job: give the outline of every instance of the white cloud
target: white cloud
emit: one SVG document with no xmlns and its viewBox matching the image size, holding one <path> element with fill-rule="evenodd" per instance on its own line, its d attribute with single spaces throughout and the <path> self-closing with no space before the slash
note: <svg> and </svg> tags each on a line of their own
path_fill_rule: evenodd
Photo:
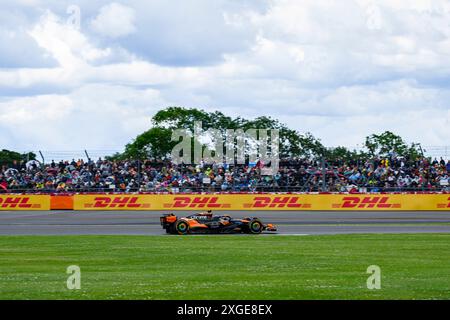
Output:
<svg viewBox="0 0 450 320">
<path fill-rule="evenodd" d="M 134 9 L 117 3 L 112 3 L 102 7 L 98 16 L 90 23 L 95 32 L 99 33 L 101 35 L 114 38 L 125 36 L 130 34 L 136 31 L 135 22 L 135 13 Z"/>
<path fill-rule="evenodd" d="M 30 31 L 30 35 L 35 39 L 39 46 L 47 50 L 59 63 L 61 67 L 68 69 L 74 69 L 82 67 L 88 62 L 108 56 L 111 53 L 109 48 L 102 50 L 98 49 L 91 45 L 88 39 L 78 30 L 65 23 L 60 21 L 61 19 L 49 11 L 41 17 L 40 22 Z"/>
<path fill-rule="evenodd" d="M 384 130 L 396 131 L 407 139 L 429 145 L 448 145 L 450 62 L 450 6 L 448 1 L 415 1 L 413 5 L 404 1 L 349 0 L 332 3 L 320 0 L 272 0 L 269 5 L 252 2 L 199 2 L 195 0 L 182 1 L 176 8 L 164 1 L 143 1 L 133 0 L 124 5 L 103 1 L 98 5 L 84 0 L 80 6 L 83 18 L 81 31 L 71 28 L 55 12 L 66 12 L 55 5 L 31 25 L 14 26 L 11 19 L 0 33 L 3 38 L 15 33 L 29 34 L 35 46 L 25 46 L 57 62 L 55 67 L 36 59 L 41 68 L 32 68 L 11 62 L 11 68 L 0 68 L 0 91 L 3 97 L 0 101 L 0 142 L 11 147 L 68 148 L 100 148 L 107 145 L 123 145 L 150 126 L 149 117 L 160 108 L 172 105 L 220 110 L 232 116 L 254 117 L 261 115 L 271 115 L 302 131 L 310 131 L 328 145 L 355 145 L 362 142 L 366 135 Z M 39 131 L 40 119 L 53 119 Z"/>
<path fill-rule="evenodd" d="M 124 146 L 133 137 L 147 129 L 150 124 L 150 115 L 157 111 L 158 106 L 170 103 L 161 98 L 158 90 L 148 89 L 139 90 L 123 86 L 111 85 L 85 85 L 67 95 L 46 95 L 30 97 L 15 98 L 0 102 L 0 126 L 2 134 L 0 138 L 0 144 L 4 147 L 12 149 L 31 150 L 83 150 L 87 148 L 99 150 Z"/>
</svg>

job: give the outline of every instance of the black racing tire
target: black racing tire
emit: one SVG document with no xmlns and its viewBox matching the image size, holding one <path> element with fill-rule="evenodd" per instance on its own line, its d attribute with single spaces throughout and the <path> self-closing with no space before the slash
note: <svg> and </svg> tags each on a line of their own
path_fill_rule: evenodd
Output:
<svg viewBox="0 0 450 320">
<path fill-rule="evenodd" d="M 167 226 L 165 230 L 167 234 L 173 234 L 175 233 L 173 224 L 171 224 Z"/>
<path fill-rule="evenodd" d="M 249 233 L 254 234 L 260 234 L 263 230 L 264 227 L 262 223 L 259 219 L 254 219 L 249 223 L 248 227 Z"/>
<path fill-rule="evenodd" d="M 182 220 L 177 220 L 175 224 L 175 229 L 176 233 L 181 234 L 179 235 L 184 235 L 188 233 L 189 231 L 189 225 L 186 221 Z"/>
</svg>

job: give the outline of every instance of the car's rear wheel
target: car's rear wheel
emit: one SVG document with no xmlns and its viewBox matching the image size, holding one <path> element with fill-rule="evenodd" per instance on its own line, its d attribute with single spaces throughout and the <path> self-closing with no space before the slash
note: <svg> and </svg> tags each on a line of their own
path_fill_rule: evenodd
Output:
<svg viewBox="0 0 450 320">
<path fill-rule="evenodd" d="M 262 222 L 258 219 L 253 219 L 249 224 L 249 232 L 253 234 L 260 234 L 263 230 L 263 226 Z"/>
<path fill-rule="evenodd" d="M 189 231 L 189 225 L 186 221 L 180 220 L 179 219 L 176 223 L 175 228 L 178 234 L 187 234 Z"/>
<path fill-rule="evenodd" d="M 170 225 L 165 228 L 167 229 L 165 229 L 167 234 L 172 234 L 174 233 L 173 228 L 173 224 Z"/>
</svg>

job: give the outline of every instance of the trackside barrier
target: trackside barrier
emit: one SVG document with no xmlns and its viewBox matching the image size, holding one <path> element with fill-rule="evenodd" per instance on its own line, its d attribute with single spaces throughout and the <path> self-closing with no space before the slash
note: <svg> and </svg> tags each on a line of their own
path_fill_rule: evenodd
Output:
<svg viewBox="0 0 450 320">
<path fill-rule="evenodd" d="M 74 206 L 74 196 L 72 195 L 66 195 L 54 194 L 56 195 L 51 195 L 50 200 L 51 211 L 52 210 L 73 210 Z"/>
<path fill-rule="evenodd" d="M 429 210 L 450 211 L 450 194 L 169 194 L 86 194 L 64 195 L 49 195 L 5 194 L 0 196 L 0 210 L 134 210 L 201 210 L 205 209 L 218 210 L 323 210 L 349 211 L 354 210 L 373 210 L 377 211 L 406 210 L 420 211 Z"/>
<path fill-rule="evenodd" d="M 73 204 L 74 210 L 197 210 L 201 209 L 222 210 L 332 210 L 338 211 L 343 210 L 349 211 L 353 210 L 364 211 L 374 210 L 378 211 L 405 210 L 431 210 L 450 211 L 450 194 L 355 194 L 236 194 L 212 194 L 208 195 L 198 194 L 193 195 L 179 194 L 140 195 L 124 194 L 111 195 L 97 194 L 89 195 L 74 195 Z"/>
<path fill-rule="evenodd" d="M 50 210 L 50 195 L 14 195 L 6 194 L 4 195 L 0 195 L 0 211 L 21 210 Z"/>
</svg>

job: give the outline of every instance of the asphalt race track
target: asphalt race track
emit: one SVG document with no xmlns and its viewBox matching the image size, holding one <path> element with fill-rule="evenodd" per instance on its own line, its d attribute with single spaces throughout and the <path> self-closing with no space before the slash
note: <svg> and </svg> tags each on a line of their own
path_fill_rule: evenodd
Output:
<svg viewBox="0 0 450 320">
<path fill-rule="evenodd" d="M 358 211 L 353 212 L 301 211 L 275 211 L 231 212 L 226 212 L 234 217 L 253 216 L 260 217 L 263 222 L 276 224 L 279 230 L 277 234 L 285 235 L 292 234 L 303 235 L 318 234 L 373 233 L 450 233 L 450 211 L 407 212 L 395 211 L 376 212 Z M 159 217 L 164 212 L 158 211 L 0 211 L 0 235 L 161 235 L 165 234 L 159 223 Z M 193 212 L 187 212 L 177 211 L 176 215 L 186 215 Z M 216 214 L 221 212 L 216 210 Z"/>
</svg>

